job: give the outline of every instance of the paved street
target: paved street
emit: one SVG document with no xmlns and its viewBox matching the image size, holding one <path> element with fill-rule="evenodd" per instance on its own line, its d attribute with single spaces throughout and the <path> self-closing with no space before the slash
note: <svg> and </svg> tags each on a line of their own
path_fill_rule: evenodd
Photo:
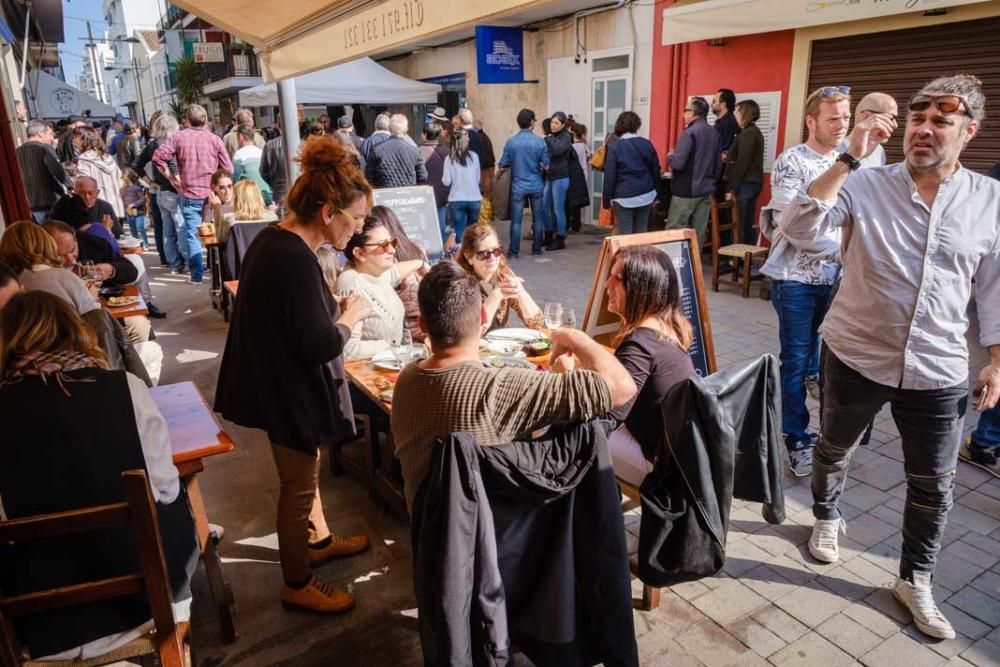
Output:
<svg viewBox="0 0 1000 667">
<path fill-rule="evenodd" d="M 822 566 L 810 558 L 805 547 L 812 521 L 808 481 L 785 477 L 788 521 L 778 527 L 764 523 L 757 504 L 736 502 L 732 511 L 725 570 L 718 577 L 664 589 L 659 610 L 634 613 L 639 649 L 643 665 L 845 665 L 859 662 L 867 666 L 1000 665 L 1000 482 L 967 464 L 959 464 L 955 499 L 936 576 L 936 596 L 960 636 L 944 643 L 922 637 L 888 589 L 897 568 L 905 487 L 898 432 L 886 410 L 877 419 L 871 445 L 856 452 L 842 506 L 848 534 L 841 538 L 841 562 Z M 222 645 L 208 605 L 195 605 L 197 661 L 203 665 L 421 665 L 410 573 L 408 527 L 374 509 L 361 486 L 344 476 L 335 480 L 324 470 L 322 488 L 327 515 L 335 531 L 368 533 L 374 548 L 363 556 L 323 566 L 321 575 L 355 589 L 358 607 L 346 616 L 329 618 L 283 609 L 276 600 L 280 582 L 274 527 L 277 479 L 263 435 L 226 423 L 238 452 L 209 462 L 201 480 L 210 518 L 227 529 L 221 549 L 238 604 L 240 637 L 234 645 Z M 191 286 L 154 267 L 154 290 L 171 317 L 154 325 L 166 353 L 162 383 L 193 379 L 211 401 L 227 326 L 209 304 L 206 287 Z M 778 351 L 776 320 L 769 302 L 741 298 L 733 287 L 707 295 L 719 368 Z M 586 233 L 569 236 L 569 250 L 533 259 L 522 246 L 522 258 L 513 265 L 539 303 L 556 299 L 575 308 L 581 321 L 602 237 Z"/>
</svg>

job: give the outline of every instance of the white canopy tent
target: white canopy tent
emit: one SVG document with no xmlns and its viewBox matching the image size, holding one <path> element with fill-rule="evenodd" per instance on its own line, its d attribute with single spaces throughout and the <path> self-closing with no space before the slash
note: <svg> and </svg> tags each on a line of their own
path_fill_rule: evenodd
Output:
<svg viewBox="0 0 1000 667">
<path fill-rule="evenodd" d="M 110 118 L 117 114 L 115 109 L 88 94 L 41 70 L 38 69 L 28 73 L 25 79 L 25 85 L 30 101 L 34 104 L 33 116 L 46 119 L 59 119 L 71 116 L 82 116 L 87 115 L 92 118 Z"/>
<path fill-rule="evenodd" d="M 436 103 L 440 86 L 407 79 L 383 67 L 368 57 L 359 59 L 293 78 L 298 103 L 327 105 L 338 104 L 385 104 Z M 271 82 L 240 91 L 240 105 L 245 107 L 274 106 L 280 105 L 277 85 Z"/>
</svg>

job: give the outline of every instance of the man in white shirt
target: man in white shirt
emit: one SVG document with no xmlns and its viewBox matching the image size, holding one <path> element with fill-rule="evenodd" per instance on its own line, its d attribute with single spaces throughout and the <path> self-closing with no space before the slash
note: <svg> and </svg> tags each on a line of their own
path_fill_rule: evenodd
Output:
<svg viewBox="0 0 1000 667">
<path fill-rule="evenodd" d="M 956 632 L 935 604 L 930 584 L 952 502 L 956 466 L 968 398 L 967 308 L 975 279 L 981 343 L 992 357 L 974 385 L 980 411 L 994 407 L 1000 396 L 1000 183 L 961 167 L 959 155 L 980 129 L 986 106 L 981 81 L 967 74 L 933 80 L 909 101 L 904 140 L 905 162 L 858 171 L 860 164 L 897 126 L 889 114 L 875 114 L 855 126 L 847 151 L 790 204 L 780 222 L 781 232 L 798 243 L 810 243 L 831 229 L 843 227 L 851 231 L 841 287 L 824 323 L 822 436 L 816 449 L 812 479 L 815 523 L 808 547 L 814 558 L 833 563 L 839 558 L 838 532 L 845 525 L 838 508 L 854 443 L 867 423 L 888 401 L 901 438 L 907 485 L 899 576 L 893 588 L 894 596 L 911 611 L 918 630 L 935 638 L 953 639 Z"/>
<path fill-rule="evenodd" d="M 771 301 L 778 317 L 782 392 L 782 427 L 792 473 L 799 477 L 809 476 L 812 464 L 812 448 L 817 436 L 809 430 L 810 415 L 806 403 L 807 390 L 818 399 L 819 352 L 820 348 L 819 327 L 826 313 L 833 285 L 839 275 L 841 234 L 839 229 L 833 229 L 808 244 L 787 237 L 769 221 L 778 219 L 799 192 L 803 191 L 813 179 L 834 164 L 838 147 L 846 135 L 850 121 L 849 88 L 832 86 L 817 89 L 806 100 L 805 119 L 809 134 L 807 142 L 786 149 L 774 163 L 771 174 L 772 198 L 761 218 L 762 229 L 773 245 L 762 273 L 772 278 Z"/>
</svg>

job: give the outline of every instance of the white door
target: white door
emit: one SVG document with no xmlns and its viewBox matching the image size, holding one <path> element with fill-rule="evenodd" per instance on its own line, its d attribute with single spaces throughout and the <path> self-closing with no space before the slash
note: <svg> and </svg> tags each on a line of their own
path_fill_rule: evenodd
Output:
<svg viewBox="0 0 1000 667">
<path fill-rule="evenodd" d="M 630 108 L 631 78 L 629 74 L 593 77 L 591 85 L 592 97 L 592 117 L 591 130 L 592 150 L 596 151 L 604 142 L 605 136 L 613 132 L 615 123 L 620 113 Z M 592 170 L 592 196 L 591 217 L 593 222 L 597 221 L 599 216 L 603 189 L 603 172 Z"/>
</svg>

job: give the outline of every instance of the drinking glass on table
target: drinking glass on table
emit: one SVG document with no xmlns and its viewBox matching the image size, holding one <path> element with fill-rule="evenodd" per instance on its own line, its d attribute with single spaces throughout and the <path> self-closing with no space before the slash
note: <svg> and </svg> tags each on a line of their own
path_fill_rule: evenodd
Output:
<svg viewBox="0 0 1000 667">
<path fill-rule="evenodd" d="M 572 309 L 564 309 L 562 314 L 561 323 L 561 327 L 569 329 L 575 329 L 577 324 L 576 320 L 575 311 Z"/>
<path fill-rule="evenodd" d="M 561 303 L 555 302 L 550 302 L 545 304 L 544 312 L 544 316 L 546 327 L 551 330 L 558 328 L 562 324 L 563 307 Z"/>
<path fill-rule="evenodd" d="M 401 368 L 409 364 L 413 356 L 413 345 L 412 336 L 409 330 L 404 329 L 397 343 L 392 346 L 392 353 Z"/>
</svg>

